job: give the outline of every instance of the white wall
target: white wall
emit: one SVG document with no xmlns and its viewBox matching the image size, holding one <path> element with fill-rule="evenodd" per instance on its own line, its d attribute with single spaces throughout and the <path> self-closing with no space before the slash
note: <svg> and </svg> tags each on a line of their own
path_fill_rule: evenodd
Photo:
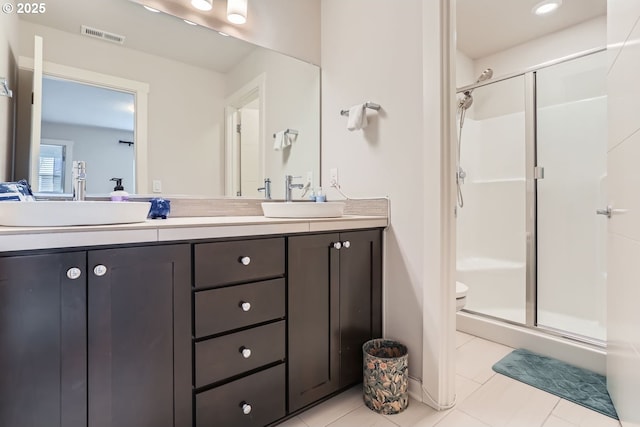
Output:
<svg viewBox="0 0 640 427">
<path fill-rule="evenodd" d="M 87 167 L 87 174 L 86 189 L 89 194 L 107 195 L 114 190 L 116 183 L 109 180 L 115 177 L 124 179 L 122 183 L 126 191 L 131 191 L 134 180 L 134 147 L 119 143 L 120 140 L 133 141 L 133 132 L 124 130 L 65 124 L 46 122 L 42 122 L 41 138 L 46 139 L 73 140 L 73 159 L 66 158 L 67 163 L 74 160 L 85 160 Z"/>
<path fill-rule="evenodd" d="M 391 224 L 386 234 L 384 249 L 384 332 L 386 337 L 404 342 L 409 348 L 409 375 L 422 381 L 423 391 L 434 406 L 450 404 L 453 397 L 442 390 L 453 377 L 443 370 L 447 353 L 443 343 L 454 331 L 443 331 L 443 287 L 440 276 L 440 260 L 447 256 L 441 253 L 440 180 L 440 60 L 441 48 L 439 23 L 440 4 L 431 0 L 404 0 L 401 7 L 393 0 L 322 0 L 322 158 L 323 186 L 328 187 L 329 168 L 339 168 L 339 180 L 344 192 L 352 197 L 389 195 L 391 202 Z M 347 119 L 339 114 L 340 110 L 365 101 L 378 102 L 383 108 L 378 112 L 369 111 L 369 126 L 361 131 L 350 132 L 346 129 Z M 328 189 L 330 200 L 340 197 L 334 190 Z M 451 305 L 452 317 L 454 300 L 452 292 Z"/>
<path fill-rule="evenodd" d="M 0 13 L 0 77 L 7 78 L 10 89 L 17 90 L 17 74 L 16 70 L 18 37 L 18 19 L 16 14 L 10 14 Z M 12 169 L 11 163 L 13 146 L 14 135 L 15 93 L 14 98 L 0 97 L 0 181 L 7 181 L 11 179 Z"/>
<path fill-rule="evenodd" d="M 640 199 L 637 192 L 640 187 L 640 176 L 637 171 L 640 154 L 640 118 L 637 113 L 636 102 L 640 94 L 640 2 L 634 0 L 608 0 L 608 41 L 611 65 L 607 77 L 609 133 L 608 144 L 608 176 L 609 198 L 615 209 L 628 209 L 626 214 L 613 216 L 609 222 L 607 295 L 608 305 L 607 381 L 609 390 L 624 427 L 640 427 L 640 407 L 637 403 L 637 398 L 640 394 L 640 314 L 636 304 L 640 299 L 640 263 Z"/>
<path fill-rule="evenodd" d="M 252 26 L 246 28 L 239 26 L 227 25 L 225 29 L 228 33 L 261 46 L 276 50 L 315 64 L 320 64 L 320 8 L 321 0 L 264 0 L 256 2 L 249 2 L 248 21 Z"/>
<path fill-rule="evenodd" d="M 164 194 L 185 194 L 209 196 L 217 196 L 224 193 L 223 147 L 223 122 L 224 76 L 218 73 L 89 38 L 67 33 L 20 20 L 20 56 L 33 57 L 33 36 L 37 34 L 44 37 L 44 60 L 52 62 L 147 83 L 150 85 L 148 119 L 148 181 L 161 180 Z M 138 189 L 138 193 L 150 193 L 150 189 Z"/>
<path fill-rule="evenodd" d="M 320 71 L 317 67 L 271 51 L 259 49 L 255 51 L 227 73 L 226 95 L 231 95 L 247 83 L 264 73 L 265 78 L 265 107 L 263 112 L 265 124 L 264 145 L 264 176 L 258 179 L 270 178 L 272 182 L 272 198 L 284 198 L 284 174 L 304 177 L 298 182 L 305 182 L 308 172 L 312 172 L 315 186 L 319 185 L 318 178 L 320 173 L 318 160 L 320 149 Z M 273 134 L 288 128 L 295 129 L 300 133 L 289 148 L 278 151 L 273 150 Z M 301 194 L 294 190 L 294 196 Z"/>
<path fill-rule="evenodd" d="M 484 69 L 491 67 L 494 71 L 494 77 L 498 77 L 527 69 L 559 58 L 592 49 L 606 47 L 606 17 L 602 16 L 582 23 L 564 30 L 527 42 L 495 54 L 474 60 L 474 73 L 468 80 L 456 82 L 458 87 L 473 83 Z"/>
</svg>

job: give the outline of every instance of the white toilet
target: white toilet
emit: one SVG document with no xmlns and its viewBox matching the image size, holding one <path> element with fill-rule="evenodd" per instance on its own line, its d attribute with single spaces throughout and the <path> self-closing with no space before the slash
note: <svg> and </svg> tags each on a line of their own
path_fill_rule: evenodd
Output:
<svg viewBox="0 0 640 427">
<path fill-rule="evenodd" d="M 461 282 L 456 282 L 456 311 L 460 310 L 465 306 L 466 302 L 466 297 L 468 290 L 468 286 Z"/>
</svg>

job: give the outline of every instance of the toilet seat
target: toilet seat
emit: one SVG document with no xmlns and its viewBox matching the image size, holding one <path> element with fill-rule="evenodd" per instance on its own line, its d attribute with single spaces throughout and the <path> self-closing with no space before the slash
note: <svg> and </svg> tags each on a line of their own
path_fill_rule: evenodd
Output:
<svg viewBox="0 0 640 427">
<path fill-rule="evenodd" d="M 469 289 L 468 286 L 461 282 L 456 281 L 456 299 L 467 297 L 466 296 Z"/>
</svg>

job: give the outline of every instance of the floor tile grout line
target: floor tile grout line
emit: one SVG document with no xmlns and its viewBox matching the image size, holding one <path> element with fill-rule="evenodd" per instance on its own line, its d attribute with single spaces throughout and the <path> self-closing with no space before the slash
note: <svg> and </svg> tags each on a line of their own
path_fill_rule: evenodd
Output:
<svg viewBox="0 0 640 427">
<path fill-rule="evenodd" d="M 360 405 L 352 409 L 335 419 L 330 422 L 323 427 L 328 427 L 330 426 L 339 420 L 345 417 L 355 411 L 360 409 L 361 408 L 366 406 L 363 404 Z"/>
</svg>

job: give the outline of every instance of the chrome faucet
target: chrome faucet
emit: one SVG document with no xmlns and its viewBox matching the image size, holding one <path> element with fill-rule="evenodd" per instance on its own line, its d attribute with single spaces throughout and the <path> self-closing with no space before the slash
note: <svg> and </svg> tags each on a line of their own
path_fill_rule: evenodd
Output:
<svg viewBox="0 0 640 427">
<path fill-rule="evenodd" d="M 269 178 L 265 178 L 264 181 L 264 186 L 260 188 L 256 189 L 259 191 L 264 191 L 264 198 L 268 200 L 272 199 L 271 194 L 271 181 Z"/>
<path fill-rule="evenodd" d="M 80 201 L 85 200 L 86 188 L 86 165 L 85 161 L 73 161 L 73 197 L 72 197 L 74 201 Z"/>
<path fill-rule="evenodd" d="M 293 179 L 302 178 L 299 176 L 285 175 L 285 202 L 291 202 L 292 200 L 292 194 L 291 190 L 295 188 L 301 189 L 304 188 L 304 184 L 293 184 L 292 181 Z"/>
</svg>

